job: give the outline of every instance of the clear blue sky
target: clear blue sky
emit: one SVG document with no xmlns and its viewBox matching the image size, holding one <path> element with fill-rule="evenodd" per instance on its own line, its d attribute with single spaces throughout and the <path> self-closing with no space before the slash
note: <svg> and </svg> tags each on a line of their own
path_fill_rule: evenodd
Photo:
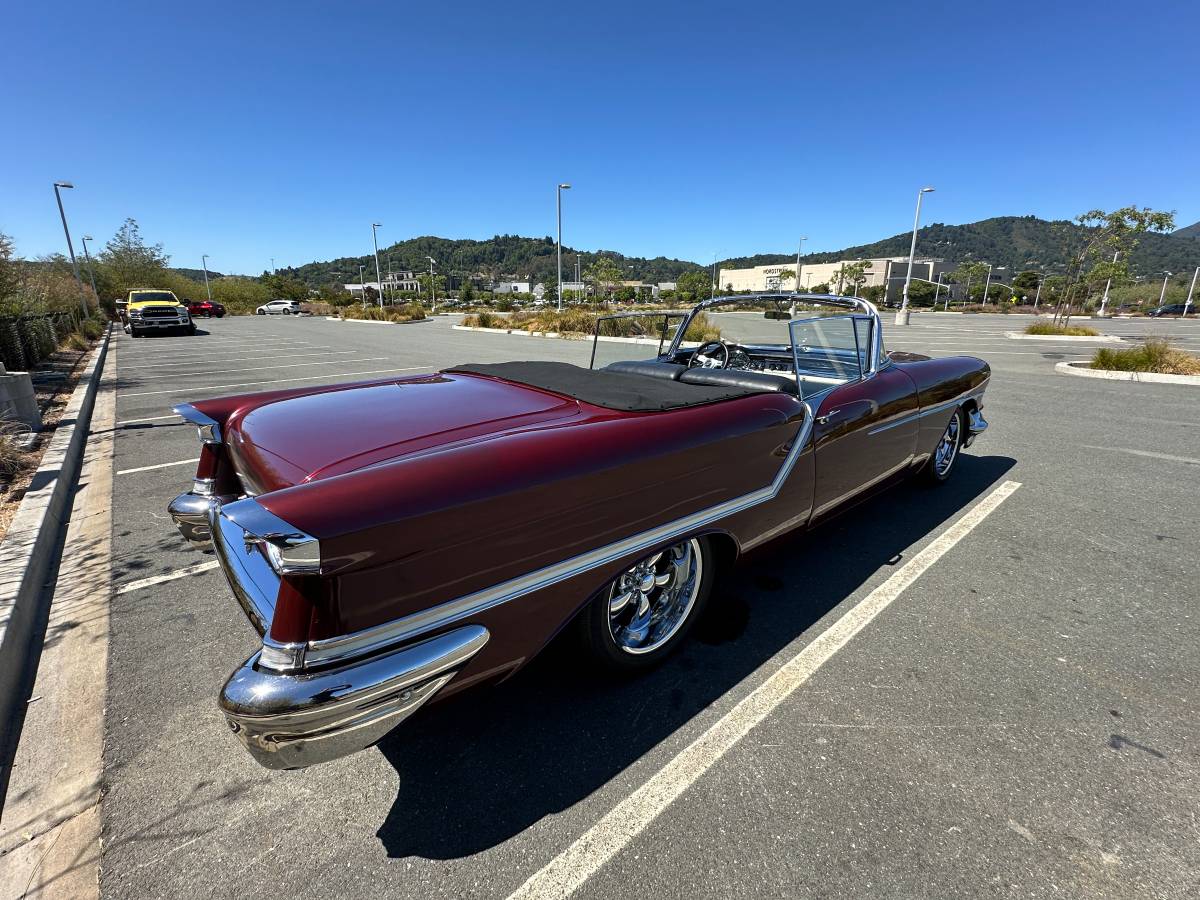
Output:
<svg viewBox="0 0 1200 900">
<path fill-rule="evenodd" d="M 1176 210 L 1181 227 L 1200 218 L 1200 99 L 1196 78 L 1200 10 L 1194 2 L 743 3 L 327 3 L 98 4 L 62 1 L 9 5 L 0 64 L 5 124 L 0 142 L 0 226 L 29 257 L 64 248 L 50 183 L 64 178 L 77 186 L 65 195 L 73 230 L 105 240 L 127 215 L 137 218 L 147 239 L 164 244 L 175 265 L 197 267 L 203 252 L 217 271 L 260 273 L 273 255 L 280 266 L 368 251 L 371 221 L 382 221 L 381 244 L 419 235 L 485 238 L 497 233 L 554 234 L 554 183 L 571 181 L 564 205 L 564 244 L 696 260 L 790 250 L 803 233 L 812 252 L 865 242 L 909 229 L 916 189 L 932 183 L 923 221 L 961 223 L 1009 213 L 1058 218 L 1132 203 Z"/>
</svg>

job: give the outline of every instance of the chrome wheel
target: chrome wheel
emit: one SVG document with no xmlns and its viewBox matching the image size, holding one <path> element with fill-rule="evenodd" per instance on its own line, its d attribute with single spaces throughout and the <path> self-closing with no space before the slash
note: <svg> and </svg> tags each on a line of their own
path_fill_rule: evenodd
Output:
<svg viewBox="0 0 1200 900">
<path fill-rule="evenodd" d="M 690 539 L 642 560 L 615 580 L 608 594 L 608 623 L 609 633 L 617 647 L 626 653 L 637 655 L 653 652 L 668 642 L 688 618 L 700 592 L 703 575 L 703 556 L 698 539 Z"/>
<path fill-rule="evenodd" d="M 942 437 L 934 451 L 933 465 L 934 472 L 939 478 L 947 475 L 955 460 L 960 446 L 960 425 L 962 414 L 956 409 Z"/>
</svg>

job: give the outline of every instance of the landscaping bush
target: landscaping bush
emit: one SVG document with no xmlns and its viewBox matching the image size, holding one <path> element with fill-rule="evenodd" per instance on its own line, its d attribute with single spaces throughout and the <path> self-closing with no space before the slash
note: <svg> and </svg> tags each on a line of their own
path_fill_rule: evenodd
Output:
<svg viewBox="0 0 1200 900">
<path fill-rule="evenodd" d="M 1142 346 L 1123 349 L 1102 348 L 1096 351 L 1090 368 L 1105 370 L 1148 372 L 1164 374 L 1200 375 L 1200 358 L 1171 346 L 1169 340 L 1157 338 L 1146 339 Z"/>
<path fill-rule="evenodd" d="M 1098 336 L 1098 332 L 1092 328 L 1081 326 L 1067 326 L 1057 325 L 1051 322 L 1039 322 L 1028 325 L 1025 330 L 1025 334 L 1036 335 L 1075 336 Z"/>
<path fill-rule="evenodd" d="M 377 306 L 357 306 L 344 308 L 341 312 L 342 318 L 349 319 L 376 321 L 406 322 L 426 319 L 426 310 L 418 303 L 411 303 L 406 305 L 385 307 L 381 308 Z"/>
</svg>

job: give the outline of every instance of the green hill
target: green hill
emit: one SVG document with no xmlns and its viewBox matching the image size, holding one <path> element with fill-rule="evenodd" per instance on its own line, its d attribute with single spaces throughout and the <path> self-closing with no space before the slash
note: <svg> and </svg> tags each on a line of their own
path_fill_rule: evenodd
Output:
<svg viewBox="0 0 1200 900">
<path fill-rule="evenodd" d="M 428 271 L 428 255 L 437 260 L 436 271 L 440 274 L 451 273 L 464 275 L 481 274 L 492 277 L 513 276 L 529 277 L 536 282 L 556 279 L 556 249 L 553 237 L 531 238 L 509 235 L 498 235 L 488 240 L 450 239 L 431 236 L 413 238 L 379 250 L 381 269 L 386 273 L 390 259 L 392 270 Z M 573 279 L 577 253 L 585 270 L 599 255 L 611 259 L 633 278 L 656 282 L 674 280 L 687 269 L 697 268 L 697 264 L 678 259 L 629 257 L 614 251 L 578 251 L 564 245 L 562 252 L 564 280 Z M 289 269 L 279 269 L 279 274 L 289 274 L 312 285 L 357 280 L 359 264 L 367 266 L 367 280 L 374 279 L 374 256 L 369 254 L 359 257 L 345 257 L 325 262 L 315 262 Z"/>
<path fill-rule="evenodd" d="M 953 264 L 975 259 L 1017 269 L 1040 269 L 1065 265 L 1081 229 L 1069 221 L 1046 221 L 1033 216 L 1006 216 L 963 225 L 930 224 L 920 229 L 917 254 L 944 258 Z M 414 238 L 380 249 L 381 267 L 386 273 L 390 256 L 393 269 L 428 271 L 428 255 L 437 260 L 437 273 L 478 274 L 492 277 L 519 276 L 537 281 L 551 281 L 557 272 L 553 237 L 532 238 L 500 234 L 488 240 L 459 240 L 429 236 Z M 1167 235 L 1145 234 L 1131 260 L 1133 273 L 1151 276 L 1167 270 L 1178 273 L 1200 264 L 1200 223 Z M 685 271 L 708 267 L 688 260 L 627 256 L 614 251 L 580 251 L 563 246 L 563 279 L 573 279 L 576 254 L 580 255 L 584 270 L 599 256 L 608 257 L 631 277 L 651 282 L 674 281 Z M 358 280 L 358 265 L 366 265 L 368 280 L 374 277 L 374 258 L 368 254 L 278 270 L 314 286 L 331 282 Z M 805 254 L 805 262 L 907 255 L 912 232 L 902 232 L 885 239 L 832 252 Z M 792 262 L 796 254 L 784 252 L 732 258 L 719 263 L 727 269 Z"/>
<path fill-rule="evenodd" d="M 1020 217 L 999 217 L 963 225 L 932 224 L 921 228 L 918 235 L 918 255 L 944 258 L 954 265 L 972 259 L 1018 269 L 1037 269 L 1064 265 L 1068 260 L 1072 243 L 1079 239 L 1081 228 L 1068 221 L 1049 221 L 1030 216 Z M 1167 271 L 1179 272 L 1200 264 L 1200 228 L 1196 234 L 1146 234 L 1133 253 L 1131 267 L 1136 274 L 1151 275 Z M 912 232 L 903 232 L 876 242 L 827 253 L 805 254 L 804 261 L 827 262 L 847 258 L 907 256 Z M 784 253 L 740 258 L 723 263 L 728 267 L 775 264 L 794 261 L 796 255 Z"/>
</svg>

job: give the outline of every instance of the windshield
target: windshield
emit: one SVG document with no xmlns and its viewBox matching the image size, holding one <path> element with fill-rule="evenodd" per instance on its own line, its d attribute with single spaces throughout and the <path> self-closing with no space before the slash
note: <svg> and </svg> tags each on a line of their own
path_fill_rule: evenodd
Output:
<svg viewBox="0 0 1200 900">
<path fill-rule="evenodd" d="M 132 293 L 130 302 L 134 303 L 155 302 L 162 302 L 177 303 L 176 297 L 171 292 L 163 291 L 139 291 Z"/>
</svg>

